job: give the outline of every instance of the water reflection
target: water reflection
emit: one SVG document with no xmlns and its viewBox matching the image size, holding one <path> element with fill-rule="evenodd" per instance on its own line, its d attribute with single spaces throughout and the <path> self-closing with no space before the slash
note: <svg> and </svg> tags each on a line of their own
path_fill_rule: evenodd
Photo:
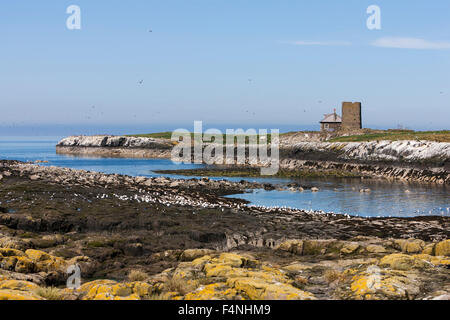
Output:
<svg viewBox="0 0 450 320">
<path fill-rule="evenodd" d="M 313 192 L 306 190 L 302 192 L 257 190 L 244 194 L 231 196 L 235 198 L 246 199 L 254 205 L 271 207 L 276 206 L 285 206 L 295 208 L 313 210 L 321 210 L 329 212 L 346 213 L 351 215 L 375 217 L 380 216 L 405 217 L 435 215 L 450 216 L 450 199 L 448 187 L 444 186 L 382 181 L 382 180 L 337 179 L 328 181 L 318 180 L 312 181 L 308 180 L 296 181 L 302 184 L 311 184 L 319 188 L 319 192 Z M 361 189 L 370 189 L 370 192 L 360 192 Z"/>
</svg>

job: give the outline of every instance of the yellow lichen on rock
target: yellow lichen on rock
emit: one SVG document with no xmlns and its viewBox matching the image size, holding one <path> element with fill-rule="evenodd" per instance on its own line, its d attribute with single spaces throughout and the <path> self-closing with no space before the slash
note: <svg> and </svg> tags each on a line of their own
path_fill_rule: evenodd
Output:
<svg viewBox="0 0 450 320">
<path fill-rule="evenodd" d="M 360 246 L 358 243 L 354 242 L 350 242 L 345 244 L 344 245 L 340 250 L 340 253 L 343 255 L 347 255 L 355 253 L 360 247 Z"/>
<path fill-rule="evenodd" d="M 44 299 L 34 292 L 40 287 L 33 283 L 28 281 L 16 280 L 2 280 L 0 283 L 0 300 L 40 300 Z"/>
<path fill-rule="evenodd" d="M 186 300 L 228 300 L 235 299 L 239 297 L 237 291 L 233 289 L 228 288 L 224 283 L 214 283 L 208 285 L 199 287 L 196 291 L 187 294 L 184 298 Z"/>
<path fill-rule="evenodd" d="M 434 253 L 435 243 L 433 243 L 425 245 L 424 250 L 423 248 L 422 254 L 434 255 Z"/>
<path fill-rule="evenodd" d="M 400 240 L 395 240 L 395 244 L 400 248 L 402 252 L 407 253 L 421 253 L 425 247 L 425 243 L 423 240 L 415 239 L 402 240 L 404 239 Z"/>
<path fill-rule="evenodd" d="M 114 300 L 141 300 L 140 296 L 136 294 L 131 294 L 127 296 L 118 296 L 114 297 Z"/>
<path fill-rule="evenodd" d="M 226 278 L 247 277 L 256 278 L 261 279 L 266 281 L 289 282 L 289 281 L 286 277 L 284 272 L 275 268 L 266 265 L 262 265 L 261 269 L 243 268 L 233 267 L 228 264 L 224 263 L 214 263 L 215 261 L 213 258 L 212 263 L 207 263 L 204 267 L 205 276 L 209 278 L 214 277 Z"/>
<path fill-rule="evenodd" d="M 371 287 L 367 285 L 368 279 L 368 277 L 364 275 L 359 275 L 357 276 L 356 276 L 352 279 L 353 281 L 351 285 L 351 290 L 358 296 L 364 298 L 368 294 L 372 294 L 373 292 L 372 288 Z"/>
<path fill-rule="evenodd" d="M 236 269 L 231 266 L 227 264 L 221 263 L 209 263 L 204 266 L 204 270 L 206 274 L 206 277 L 228 277 L 233 273 L 234 273 L 239 269 Z"/>
<path fill-rule="evenodd" d="M 108 280 L 96 280 L 94 281 L 83 284 L 79 289 L 78 287 L 77 292 L 81 293 L 83 296 L 83 300 L 94 300 L 95 298 L 99 298 L 99 300 L 106 300 L 100 298 L 112 298 L 113 297 L 109 297 L 109 293 L 110 289 L 113 285 L 117 283 L 116 281 Z M 108 293 L 108 295 L 105 294 Z"/>
<path fill-rule="evenodd" d="M 179 268 L 177 268 L 174 273 L 173 275 L 173 279 L 174 278 L 184 279 L 189 278 L 193 276 L 193 271 L 191 270 L 186 270 Z"/>
<path fill-rule="evenodd" d="M 195 268 L 202 269 L 205 265 L 207 263 L 210 261 L 211 261 L 212 257 L 208 255 L 201 257 L 196 259 L 191 262 L 191 265 Z"/>
<path fill-rule="evenodd" d="M 214 250 L 206 249 L 187 249 L 181 254 L 180 259 L 183 261 L 191 261 L 206 255 L 208 255 L 214 252 Z"/>
<path fill-rule="evenodd" d="M 36 290 L 40 287 L 39 286 L 33 283 L 28 281 L 14 280 L 3 280 L 5 281 L 0 281 L 0 290 L 3 289 L 7 289 L 23 291 L 32 291 Z"/>
<path fill-rule="evenodd" d="M 182 270 L 190 270 L 195 267 L 203 266 L 203 276 L 210 281 L 218 281 L 216 282 L 201 286 L 195 290 L 186 294 L 184 298 L 189 300 L 204 299 L 231 299 L 241 297 L 251 299 L 314 299 L 313 295 L 292 286 L 293 280 L 289 279 L 286 272 L 277 267 L 267 264 L 261 263 L 249 257 L 234 253 L 223 253 L 216 257 L 206 256 L 198 258 L 190 263 L 183 263 L 179 265 L 173 274 L 182 274 Z M 197 276 L 203 277 L 199 274 Z"/>
<path fill-rule="evenodd" d="M 410 270 L 414 268 L 424 268 L 430 265 L 423 260 L 413 257 L 415 256 L 411 256 L 404 254 L 391 254 L 383 257 L 380 261 L 380 266 L 389 267 L 393 269 L 400 270 Z"/>
<path fill-rule="evenodd" d="M 25 251 L 25 253 L 29 258 L 35 262 L 43 261 L 52 259 L 51 258 L 51 256 L 47 253 L 39 250 L 29 249 Z"/>
<path fill-rule="evenodd" d="M 310 293 L 301 290 L 287 284 L 279 283 L 269 283 L 261 279 L 255 279 L 245 277 L 247 278 L 231 278 L 227 280 L 227 285 L 232 288 L 241 292 L 253 300 L 315 300 L 315 297 Z"/>
<path fill-rule="evenodd" d="M 24 256 L 25 254 L 21 251 L 16 249 L 8 248 L 0 248 L 0 257 L 3 256 L 3 257 L 20 256 Z"/>
<path fill-rule="evenodd" d="M 117 296 L 122 297 L 126 297 L 131 295 L 133 291 L 133 284 L 129 283 L 119 283 L 117 284 L 112 286 L 111 288 L 111 292 L 115 297 Z"/>
<path fill-rule="evenodd" d="M 77 293 L 81 294 L 83 300 L 139 300 L 145 298 L 147 298 L 152 295 L 154 291 L 152 286 L 148 283 L 139 281 L 133 282 L 127 282 L 119 283 L 115 281 L 107 280 L 97 280 L 83 284 L 77 291 Z"/>
<path fill-rule="evenodd" d="M 327 298 L 352 299 L 403 299 L 426 298 L 419 289 L 424 288 L 424 279 L 429 279 L 433 272 L 447 272 L 446 265 L 450 265 L 450 259 L 447 253 L 448 240 L 432 245 L 416 239 L 403 240 L 363 239 L 352 238 L 351 241 L 325 240 L 291 240 L 283 242 L 277 249 L 297 254 L 304 257 L 294 257 L 286 253 L 278 252 L 282 259 L 257 260 L 261 253 L 233 252 L 220 252 L 204 249 L 177 250 L 177 265 L 167 269 L 160 273 L 140 279 L 136 278 L 121 282 L 109 280 L 96 280 L 85 283 L 77 290 L 51 288 L 59 291 L 57 299 L 112 300 L 167 299 L 188 300 L 275 299 L 287 300 L 294 299 L 304 300 L 315 299 L 314 295 L 307 291 L 316 289 L 318 281 L 326 283 L 324 294 Z M 46 288 L 39 287 L 36 283 L 45 283 L 47 274 L 51 280 L 63 281 L 61 274 L 69 264 L 78 263 L 89 268 L 95 261 L 85 255 L 66 260 L 40 250 L 29 249 L 24 252 L 15 249 L 1 248 L 0 253 L 0 299 L 56 299 L 42 293 Z M 331 270 L 340 275 L 339 281 L 328 280 L 325 273 Z M 384 254 L 381 258 L 383 252 L 393 252 L 400 249 L 403 253 Z M 274 261 L 282 261 L 284 266 L 279 265 Z M 405 253 L 417 253 L 412 256 Z M 170 257 L 171 263 L 176 262 Z"/>
<path fill-rule="evenodd" d="M 313 267 L 309 266 L 299 263 L 294 263 L 283 267 L 283 269 L 288 271 L 291 272 L 296 273 L 300 273 L 304 271 L 304 270 L 308 270 L 312 268 Z"/>
<path fill-rule="evenodd" d="M 301 240 L 287 240 L 278 245 L 277 249 L 280 250 L 290 252 L 294 254 L 301 255 L 303 254 L 303 241 Z"/>
<path fill-rule="evenodd" d="M 5 289 L 0 289 L 0 301 L 3 300 L 43 300 L 43 298 L 32 292 L 15 290 Z"/>
<path fill-rule="evenodd" d="M 230 266 L 235 267 L 240 267 L 243 265 L 245 258 L 237 254 L 231 253 L 222 253 L 217 260 L 217 261 Z"/>
<path fill-rule="evenodd" d="M 195 266 L 200 266 L 204 264 L 203 270 L 207 277 L 229 277 L 246 276 L 244 275 L 249 269 L 247 268 L 257 266 L 258 262 L 252 258 L 232 253 L 223 253 L 217 258 L 212 259 L 208 256 L 194 260 L 191 264 Z"/>
<path fill-rule="evenodd" d="M 242 267 L 246 266 L 247 267 L 255 266 L 259 263 L 256 260 L 250 257 L 240 255 L 233 253 L 221 253 L 219 257 L 214 260 L 215 261 L 232 266 L 233 267 Z"/>
<path fill-rule="evenodd" d="M 420 292 L 420 288 L 419 284 L 416 280 L 414 274 L 409 274 L 403 271 L 387 270 L 382 270 L 375 266 L 371 266 L 365 271 L 360 272 L 353 277 L 350 288 L 351 290 L 351 296 L 346 298 L 359 299 L 408 299 L 413 298 Z"/>
<path fill-rule="evenodd" d="M 426 254 L 419 254 L 413 256 L 414 258 L 419 259 L 430 262 L 432 264 L 436 266 L 437 265 L 450 265 L 450 259 L 446 258 L 442 256 L 433 256 Z"/>
<path fill-rule="evenodd" d="M 15 271 L 19 273 L 31 273 L 35 271 L 35 265 L 32 261 L 32 260 L 26 257 L 22 256 L 18 256 L 17 259 L 15 266 Z"/>
<path fill-rule="evenodd" d="M 387 249 L 380 245 L 376 245 L 372 244 L 365 247 L 365 250 L 370 253 L 385 253 Z"/>
<path fill-rule="evenodd" d="M 54 256 L 41 250 L 29 249 L 24 252 L 16 249 L 6 248 L 0 248 L 0 269 L 11 271 L 24 274 L 45 272 L 43 273 L 55 272 L 60 273 L 65 273 L 66 269 L 69 265 L 80 263 L 85 266 L 89 266 L 92 261 L 90 258 L 83 256 L 75 257 L 67 261 L 62 258 Z"/>
<path fill-rule="evenodd" d="M 14 256 L 2 257 L 0 255 L 0 265 L 2 269 L 7 270 L 14 270 L 17 262 L 18 258 Z"/>
<path fill-rule="evenodd" d="M 436 244 L 435 249 L 435 255 L 438 256 L 450 256 L 450 240 L 444 240 L 446 241 L 442 241 Z"/>
<path fill-rule="evenodd" d="M 152 295 L 155 290 L 154 289 L 151 285 L 145 282 L 142 282 L 138 281 L 133 283 L 133 293 L 139 296 L 140 297 L 146 297 Z"/>
<path fill-rule="evenodd" d="M 51 255 L 43 251 L 31 249 L 25 251 L 26 256 L 32 261 L 35 266 L 36 271 L 41 272 L 64 271 L 68 264 L 63 258 L 57 257 Z"/>
<path fill-rule="evenodd" d="M 116 281 L 110 280 L 95 280 L 82 284 L 77 290 L 81 292 L 89 292 L 93 287 L 101 285 L 113 285 L 117 283 Z"/>
</svg>

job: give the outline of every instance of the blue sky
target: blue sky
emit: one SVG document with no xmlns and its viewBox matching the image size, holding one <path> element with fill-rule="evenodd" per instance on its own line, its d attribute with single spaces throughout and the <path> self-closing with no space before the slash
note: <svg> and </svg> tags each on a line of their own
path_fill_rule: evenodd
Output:
<svg viewBox="0 0 450 320">
<path fill-rule="evenodd" d="M 449 129 L 450 108 L 450 1 L 377 0 L 259 1 L 215 0 L 48 1 L 21 0 L 0 2 L 0 110 L 0 127 L 10 129 L 23 127 L 64 126 L 92 128 L 137 128 L 148 131 L 180 127 L 192 128 L 194 120 L 203 120 L 205 127 L 237 126 L 300 129 L 316 125 L 324 113 L 340 107 L 342 101 L 362 101 L 364 127 L 393 127 L 401 125 L 414 129 Z M 81 9 L 81 30 L 67 30 L 66 24 L 68 5 L 78 5 Z M 381 30 L 367 30 L 367 7 L 374 4 L 381 8 Z"/>
</svg>

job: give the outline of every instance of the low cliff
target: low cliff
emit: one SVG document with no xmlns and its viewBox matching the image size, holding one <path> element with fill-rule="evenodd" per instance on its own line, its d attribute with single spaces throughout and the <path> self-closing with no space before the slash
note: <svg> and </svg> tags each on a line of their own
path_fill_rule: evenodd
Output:
<svg viewBox="0 0 450 320">
<path fill-rule="evenodd" d="M 316 170 L 330 170 L 352 172 L 364 175 L 398 180 L 450 184 L 450 143 L 444 143 L 425 141 L 405 141 L 341 142 L 332 143 L 314 142 L 301 142 L 290 146 L 284 145 L 280 150 L 280 168 L 294 171 L 303 169 Z"/>
<path fill-rule="evenodd" d="M 71 136 L 63 139 L 58 142 L 57 147 L 112 147 L 135 148 L 148 148 L 171 149 L 172 145 L 169 140 L 163 139 L 137 137 L 119 136 L 99 135 L 94 136 Z"/>
<path fill-rule="evenodd" d="M 366 163 L 373 163 L 377 162 L 384 163 L 399 163 L 417 165 L 423 164 L 428 165 L 443 166 L 450 161 L 450 143 L 446 143 L 426 141 L 414 141 L 404 140 L 402 141 L 383 141 L 361 142 L 337 142 L 333 143 L 319 142 L 301 142 L 290 146 L 284 145 L 281 149 L 281 158 L 287 158 L 305 160 L 315 160 L 336 161 Z"/>
<path fill-rule="evenodd" d="M 289 170 L 299 170 L 306 167 L 312 170 L 317 169 L 329 168 L 367 174 L 375 176 L 415 181 L 445 183 L 450 183 L 450 143 L 425 141 L 413 141 L 409 140 L 395 141 L 349 142 L 302 142 L 289 144 L 282 140 L 280 146 L 280 167 Z M 74 136 L 62 139 L 57 146 L 57 153 L 92 155 L 111 157 L 160 158 L 170 158 L 173 144 L 170 140 L 163 139 L 117 136 Z"/>
<path fill-rule="evenodd" d="M 169 158 L 173 145 L 170 140 L 162 139 L 135 137 L 102 135 L 94 136 L 73 136 L 67 137 L 59 141 L 56 147 L 56 152 L 63 154 L 88 155 L 92 155 L 108 157 L 124 157 L 147 158 Z"/>
<path fill-rule="evenodd" d="M 333 143 L 321 142 L 302 142 L 294 144 L 287 144 L 283 143 L 280 147 L 280 155 L 281 159 L 315 160 L 328 161 L 368 163 L 380 162 L 383 163 L 402 163 L 418 165 L 422 164 L 426 165 L 443 166 L 450 162 L 450 143 L 435 142 L 427 141 L 383 141 L 361 142 L 337 142 Z M 120 136 L 112 136 L 98 135 L 96 136 L 73 136 L 62 139 L 57 145 L 57 148 L 104 148 L 111 149 L 113 148 L 134 149 L 172 150 L 173 145 L 170 140 L 164 139 Z"/>
</svg>

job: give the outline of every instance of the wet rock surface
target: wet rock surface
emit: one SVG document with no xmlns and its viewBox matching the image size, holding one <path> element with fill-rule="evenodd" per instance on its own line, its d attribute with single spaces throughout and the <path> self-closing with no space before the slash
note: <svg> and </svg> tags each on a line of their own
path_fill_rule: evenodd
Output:
<svg viewBox="0 0 450 320">
<path fill-rule="evenodd" d="M 448 242 L 450 231 L 450 219 L 446 217 L 386 218 L 369 219 L 328 213 L 285 209 L 249 207 L 242 201 L 222 196 L 264 186 L 247 182 L 237 183 L 205 179 L 177 180 L 162 178 L 132 177 L 33 165 L 12 161 L 0 161 L 0 168 L 0 249 L 0 299 L 14 298 L 39 299 L 49 295 L 47 291 L 29 287 L 22 283 L 2 283 L 11 280 L 32 283 L 42 288 L 53 286 L 63 287 L 67 278 L 65 271 L 68 265 L 77 264 L 82 268 L 83 287 L 76 291 L 60 290 L 60 298 L 75 299 L 170 299 L 396 299 L 445 297 L 449 293 Z M 135 268 L 149 276 L 139 280 L 127 278 Z M 374 276 L 382 284 L 378 287 L 371 285 Z M 94 283 L 92 279 L 106 279 Z"/>
</svg>

